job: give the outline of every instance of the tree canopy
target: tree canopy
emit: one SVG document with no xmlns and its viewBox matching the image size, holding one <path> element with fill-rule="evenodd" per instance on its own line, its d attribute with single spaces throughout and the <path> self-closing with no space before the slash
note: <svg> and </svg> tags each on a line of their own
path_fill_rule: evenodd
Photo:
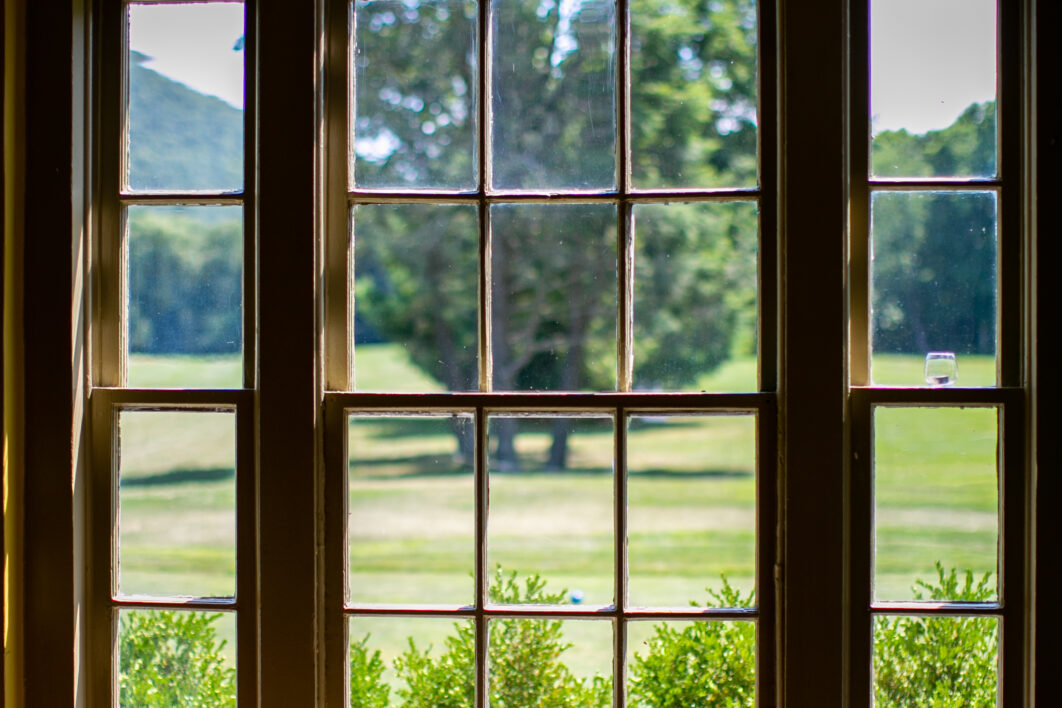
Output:
<svg viewBox="0 0 1062 708">
<path fill-rule="evenodd" d="M 487 293 L 480 299 L 478 212 L 473 204 L 363 204 L 352 211 L 356 345 L 385 341 L 403 346 L 412 362 L 450 391 L 478 388 L 479 302 L 488 301 L 495 390 L 608 390 L 616 388 L 620 283 L 618 208 L 610 203 L 554 204 L 515 202 L 490 207 Z M 637 188 L 739 187 L 757 185 L 757 27 L 753 0 L 632 0 L 630 41 L 632 185 Z M 610 190 L 616 188 L 616 46 L 614 4 L 601 0 L 503 0 L 494 4 L 490 165 L 492 185 L 514 190 Z M 468 0 L 375 0 L 355 2 L 351 175 L 363 188 L 475 190 L 478 153 L 477 4 Z M 732 357 L 756 355 L 759 226 L 755 201 L 645 204 L 633 208 L 633 347 L 635 388 L 698 390 L 698 379 Z M 990 354 L 995 348 L 996 202 L 991 190 L 961 192 L 878 192 L 872 204 L 872 319 L 875 351 L 921 353 L 931 349 Z M 219 219 L 220 209 L 130 209 L 129 349 L 139 353 L 216 353 L 238 351 L 242 261 L 239 219 Z M 135 55 L 130 63 L 130 181 L 143 188 L 238 188 L 242 186 L 242 112 L 154 73 Z M 991 176 L 996 173 L 995 105 L 974 103 L 948 128 L 914 136 L 902 130 L 876 133 L 870 150 L 874 174 L 881 177 Z M 388 390 L 395 383 L 359 378 L 359 390 Z"/>
</svg>

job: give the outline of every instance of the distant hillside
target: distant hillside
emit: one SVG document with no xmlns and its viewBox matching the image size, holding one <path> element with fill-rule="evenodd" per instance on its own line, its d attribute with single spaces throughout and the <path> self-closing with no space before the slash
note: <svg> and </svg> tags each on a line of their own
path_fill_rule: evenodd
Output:
<svg viewBox="0 0 1062 708">
<path fill-rule="evenodd" d="M 243 112 L 215 97 L 203 95 L 142 65 L 150 58 L 134 52 L 130 62 L 129 130 L 131 147 L 130 162 L 130 185 L 136 189 L 165 189 L 238 190 L 243 188 Z"/>
</svg>

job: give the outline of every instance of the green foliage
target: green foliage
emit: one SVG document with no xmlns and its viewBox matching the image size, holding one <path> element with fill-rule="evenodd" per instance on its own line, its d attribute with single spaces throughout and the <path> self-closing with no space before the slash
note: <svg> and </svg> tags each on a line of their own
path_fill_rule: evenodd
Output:
<svg viewBox="0 0 1062 708">
<path fill-rule="evenodd" d="M 632 707 L 657 708 L 731 708 L 754 705 L 755 679 L 755 623 L 740 621 L 696 621 L 681 624 L 663 623 L 655 625 L 645 653 L 636 654 L 630 666 L 628 705 Z M 746 607 L 752 605 L 753 593 L 744 596 L 730 585 L 724 576 L 722 589 L 718 591 L 708 590 L 718 607 Z"/>
<path fill-rule="evenodd" d="M 874 351 L 903 353 L 945 350 L 965 354 L 995 354 L 996 272 L 996 206 L 994 198 L 985 192 L 959 194 L 898 192 L 877 194 L 872 208 Z M 913 136 L 904 131 L 885 131 L 873 137 L 872 156 L 875 173 L 887 176 L 995 176 L 995 105 L 990 102 L 972 105 L 948 128 Z"/>
<path fill-rule="evenodd" d="M 874 637 L 875 705 L 881 708 L 898 708 L 912 706 L 929 706 L 933 708 L 991 708 L 997 705 L 996 695 L 998 654 L 998 631 L 996 618 L 922 617 L 878 617 Z M 914 589 L 918 600 L 980 602 L 992 599 L 995 592 L 988 573 L 975 585 L 972 572 L 967 571 L 961 584 L 954 568 L 948 572 L 937 562 L 938 579 L 936 585 L 919 580 Z"/>
<path fill-rule="evenodd" d="M 632 76 L 631 119 L 633 178 L 637 187 L 728 186 L 751 186 L 757 182 L 756 3 L 751 0 L 730 0 L 710 3 L 710 8 L 701 0 L 632 0 L 631 5 L 631 70 Z"/>
<path fill-rule="evenodd" d="M 352 642 L 350 648 L 350 704 L 359 708 L 387 708 L 390 704 L 390 687 L 381 679 L 386 668 L 378 650 L 370 650 L 367 646 L 370 637 L 367 635 L 359 641 Z"/>
<path fill-rule="evenodd" d="M 242 323 L 242 231 L 238 208 L 183 208 L 133 207 L 129 213 L 129 346 L 131 352 L 158 354 L 225 354 L 240 352 Z"/>
<path fill-rule="evenodd" d="M 213 708 L 236 707 L 236 671 L 226 665 L 222 653 L 226 641 L 218 639 L 213 624 L 221 615 L 196 612 L 153 610 L 124 612 L 121 616 L 119 634 L 119 702 L 122 707 L 139 708 L 150 706 L 161 708 Z"/>
<path fill-rule="evenodd" d="M 599 675 L 585 681 L 573 675 L 561 661 L 561 655 L 571 646 L 563 641 L 561 621 L 517 619 L 493 620 L 489 627 L 490 674 L 489 679 L 490 704 L 498 708 L 589 708 L 611 706 L 611 679 Z M 455 622 L 454 633 L 446 638 L 444 651 L 437 656 L 431 656 L 432 646 L 421 650 L 411 637 L 408 641 L 408 649 L 395 660 L 395 670 L 406 686 L 397 690 L 402 705 L 411 708 L 471 708 L 474 704 L 475 670 L 475 629 L 471 622 Z M 545 591 L 545 582 L 535 575 L 518 584 L 515 572 L 506 574 L 498 567 L 489 589 L 491 602 L 501 604 L 561 604 L 567 592 L 550 593 Z M 387 695 L 381 678 L 382 666 L 376 665 L 365 680 L 359 679 L 359 697 Z M 352 687 L 355 673 L 378 658 L 378 653 L 367 660 L 366 638 L 353 644 L 351 659 Z M 352 693 L 351 706 L 378 705 L 358 702 Z"/>
</svg>

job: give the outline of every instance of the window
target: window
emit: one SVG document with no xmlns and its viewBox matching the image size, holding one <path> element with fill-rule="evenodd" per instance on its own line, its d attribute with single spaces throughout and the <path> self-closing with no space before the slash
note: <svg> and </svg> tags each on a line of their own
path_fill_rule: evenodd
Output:
<svg viewBox="0 0 1062 708">
<path fill-rule="evenodd" d="M 757 304 L 772 297 L 772 261 L 759 256 L 760 213 L 773 208 L 760 183 L 758 162 L 774 150 L 758 141 L 760 34 L 755 3 L 632 3 L 628 23 L 613 3 L 357 2 L 337 10 L 332 31 L 348 33 L 349 50 L 330 69 L 336 84 L 345 73 L 351 94 L 335 96 L 334 116 L 347 107 L 348 139 L 329 146 L 349 189 L 330 210 L 329 275 L 348 286 L 327 289 L 325 335 L 331 355 L 326 403 L 326 622 L 341 625 L 327 651 L 328 694 L 357 690 L 353 703 L 367 701 L 363 661 L 376 652 L 396 679 L 372 683 L 383 692 L 429 692 L 432 681 L 463 683 L 461 701 L 544 704 L 560 685 L 582 706 L 653 700 L 647 643 L 655 630 L 742 639 L 703 672 L 736 673 L 735 696 L 772 691 L 774 469 L 774 393 L 759 391 L 760 332 L 776 329 Z M 536 655 L 546 679 L 519 681 Z M 669 445 L 688 450 L 679 460 L 668 457 Z"/>
<path fill-rule="evenodd" d="M 223 656 L 212 681 L 241 704 L 349 706 L 353 680 L 379 670 L 394 699 L 412 677 L 463 686 L 475 706 L 504 701 L 534 641 L 561 652 L 542 662 L 582 705 L 654 704 L 644 682 L 658 638 L 729 647 L 713 659 L 743 676 L 756 705 L 881 705 L 890 665 L 918 665 L 918 654 L 890 655 L 889 638 L 909 627 L 981 641 L 987 702 L 1032 704 L 1036 550 L 1037 404 L 1033 174 L 1031 8 L 980 1 L 963 13 L 986 15 L 996 92 L 959 117 L 982 162 L 940 167 L 939 134 L 877 126 L 888 33 L 880 12 L 909 3 L 822 1 L 814 7 L 736 0 L 715 3 L 376 1 L 300 3 L 107 1 L 60 18 L 76 43 L 51 56 L 43 10 L 26 7 L 27 66 L 76 70 L 72 90 L 47 97 L 27 81 L 26 233 L 76 233 L 75 277 L 45 288 L 52 241 L 25 239 L 26 334 L 24 515 L 20 540 L 4 535 L 16 575 L 7 607 L 27 624 L 4 678 L 22 676 L 26 703 L 110 705 L 119 700 L 123 639 L 141 631 L 200 633 Z M 226 61 L 240 67 L 231 94 L 164 67 L 166 46 L 193 37 L 215 83 Z M 908 275 L 911 258 L 935 257 L 937 290 Z M 89 122 L 53 144 L 41 134 L 69 134 L 65 116 L 82 102 Z M 55 177 L 74 193 L 73 210 L 54 209 Z M 54 383 L 72 362 L 84 392 Z M 75 672 L 56 671 L 53 657 L 74 651 Z M 961 339 L 930 342 L 946 323 Z M 957 249 L 948 228 L 973 235 Z"/>
</svg>

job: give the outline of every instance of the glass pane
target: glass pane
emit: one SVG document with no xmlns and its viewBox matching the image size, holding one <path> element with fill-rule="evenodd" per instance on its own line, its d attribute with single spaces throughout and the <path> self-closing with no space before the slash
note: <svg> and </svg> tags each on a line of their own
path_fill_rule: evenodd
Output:
<svg viewBox="0 0 1062 708">
<path fill-rule="evenodd" d="M 242 339 L 243 237 L 242 208 L 235 206 L 187 207 L 129 206 L 127 213 L 127 380 L 129 386 L 168 388 L 237 388 L 242 386 Z"/>
<path fill-rule="evenodd" d="M 995 600 L 997 584 L 997 547 L 999 540 L 998 455 L 998 413 L 996 408 L 906 408 L 876 407 L 874 413 L 874 518 L 875 530 L 874 597 L 881 600 L 943 599 L 948 600 Z M 976 598 L 964 594 L 962 582 L 955 586 L 943 584 L 943 574 L 958 571 L 960 580 L 972 572 L 973 588 L 982 588 Z"/>
<path fill-rule="evenodd" d="M 474 539 L 474 427 L 472 415 L 426 416 L 351 416 L 349 421 L 348 454 L 349 509 L 348 534 L 350 558 L 349 593 L 351 602 L 402 603 L 471 603 L 473 599 Z"/>
<path fill-rule="evenodd" d="M 634 389 L 738 392 L 757 391 L 757 271 L 758 221 L 755 203 L 636 204 L 635 208 L 634 365 Z"/>
<path fill-rule="evenodd" d="M 628 624 L 628 660 L 627 676 L 628 706 L 655 708 L 659 706 L 719 706 L 752 708 L 755 704 L 756 625 L 752 622 L 726 621 L 675 621 L 671 622 L 632 622 Z"/>
<path fill-rule="evenodd" d="M 352 126 L 352 182 L 361 188 L 421 188 L 470 189 L 476 186 L 477 160 L 476 153 L 476 3 L 470 0 L 356 0 L 353 12 L 355 45 L 353 57 L 354 100 Z"/>
<path fill-rule="evenodd" d="M 388 706 L 449 706 L 471 708 L 474 704 L 475 677 L 474 672 L 475 630 L 471 621 L 430 618 L 390 617 L 351 617 L 349 621 L 349 684 L 351 708 L 384 708 Z"/>
<path fill-rule="evenodd" d="M 612 704 L 612 624 L 606 621 L 568 621 L 525 619 L 502 619 L 489 622 L 489 703 L 493 706 L 577 706 L 581 708 L 610 708 Z M 525 594 L 520 593 L 520 600 L 529 600 Z"/>
<path fill-rule="evenodd" d="M 192 190 L 233 191 L 243 190 L 244 120 L 244 6 L 240 2 L 130 4 L 128 8 L 128 104 L 127 185 L 134 190 Z"/>
<path fill-rule="evenodd" d="M 957 617 L 914 617 L 879 616 L 874 619 L 874 704 L 876 708 L 907 708 L 911 706 L 958 706 L 982 708 L 997 707 L 999 619 L 992 617 L 961 618 Z"/>
<path fill-rule="evenodd" d="M 118 614 L 118 703 L 123 708 L 139 708 L 145 706 L 236 706 L 236 615 L 232 613 L 213 613 L 170 610 L 120 610 Z"/>
<path fill-rule="evenodd" d="M 546 0 L 537 3 L 520 0 L 497 0 L 493 5 L 492 37 L 493 41 L 493 187 L 503 189 L 604 189 L 616 186 L 615 11 L 614 0 Z"/>
<path fill-rule="evenodd" d="M 601 605 L 610 604 L 614 595 L 613 570 L 614 535 L 612 462 L 614 447 L 614 425 L 611 418 L 587 418 L 491 415 L 488 429 L 490 489 L 490 508 L 488 532 L 488 559 L 490 567 L 500 573 L 513 572 L 520 587 L 536 577 L 547 584 L 547 594 L 564 590 L 569 601 Z"/>
<path fill-rule="evenodd" d="M 614 390 L 616 385 L 616 331 L 618 306 L 616 240 L 616 208 L 611 205 L 504 205 L 492 207 L 491 299 L 493 371 L 493 390 Z"/>
<path fill-rule="evenodd" d="M 409 391 L 474 390 L 478 388 L 478 242 L 477 209 L 473 206 L 404 204 L 400 205 L 363 205 L 352 209 L 355 289 L 354 355 L 356 388 L 361 391 Z"/>
<path fill-rule="evenodd" d="M 121 410 L 118 415 L 119 446 L 118 487 L 119 595 L 235 596 L 235 487 L 236 437 L 234 412 Z"/>
<path fill-rule="evenodd" d="M 728 587 L 736 588 L 743 606 L 754 605 L 756 546 L 756 420 L 753 415 L 685 416 L 638 415 L 628 418 L 627 458 L 629 598 L 631 605 L 687 607 L 691 602 L 717 604 L 723 601 L 714 596 Z"/>
<path fill-rule="evenodd" d="M 632 176 L 636 188 L 716 187 L 754 186 L 757 182 L 757 21 L 755 0 L 719 0 L 707 3 L 687 0 L 631 0 L 631 110 Z"/>
<path fill-rule="evenodd" d="M 874 383 L 913 386 L 957 383 L 961 386 L 991 386 L 996 384 L 996 338 L 998 318 L 997 231 L 996 195 L 992 192 L 876 192 L 871 201 L 872 378 Z M 957 363 L 956 375 L 943 380 L 933 376 L 932 366 L 927 380 L 926 357 L 931 353 L 952 353 Z"/>
<path fill-rule="evenodd" d="M 884 177 L 993 177 L 997 170 L 996 100 L 997 96 L 997 9 L 995 0 L 871 0 L 871 170 L 874 175 Z"/>
</svg>

